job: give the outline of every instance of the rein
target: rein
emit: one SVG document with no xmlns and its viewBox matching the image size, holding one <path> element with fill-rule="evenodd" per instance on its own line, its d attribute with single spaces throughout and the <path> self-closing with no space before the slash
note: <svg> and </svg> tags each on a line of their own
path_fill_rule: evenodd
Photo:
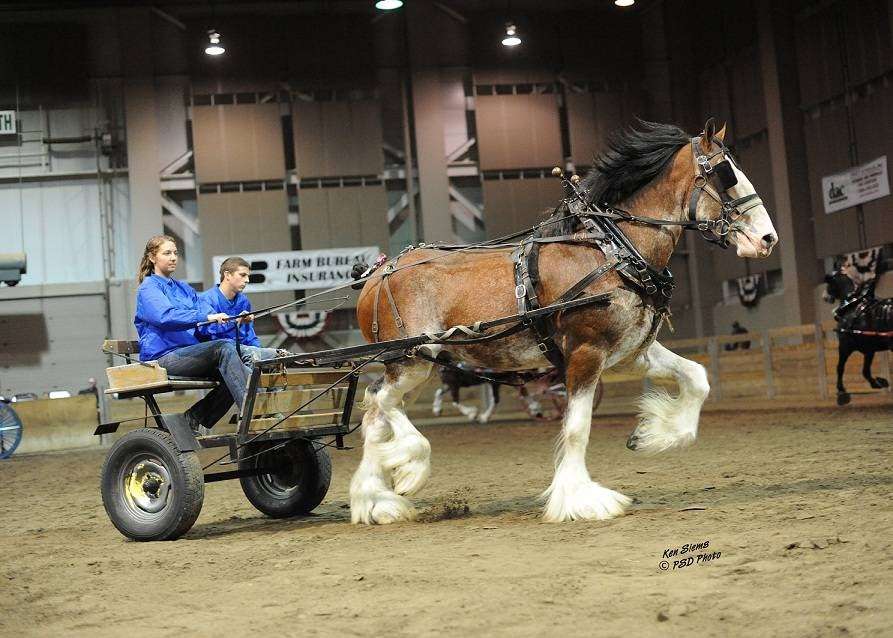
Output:
<svg viewBox="0 0 893 638">
<path fill-rule="evenodd" d="M 448 257 L 454 253 L 476 250 L 502 250 L 516 247 L 517 243 L 506 243 L 509 240 L 534 233 L 543 227 L 559 223 L 577 217 L 576 213 L 562 217 L 546 219 L 535 226 L 489 240 L 467 245 L 450 245 L 444 246 L 434 243 L 428 244 L 421 242 L 417 245 L 410 245 L 403 249 L 398 257 L 413 250 L 425 248 L 445 250 L 445 252 L 411 264 L 395 267 L 391 270 L 390 274 Z M 258 310 L 251 313 L 255 318 L 267 316 L 279 310 L 300 305 L 308 304 L 319 298 L 334 292 L 360 287 L 368 281 L 383 274 L 373 271 L 357 279 L 296 300 Z M 243 318 L 239 315 L 233 315 L 220 320 L 225 323 Z M 345 300 L 349 297 L 338 297 L 336 298 L 322 298 L 323 302 Z M 198 327 L 217 322 L 204 321 L 196 324 Z M 556 238 L 547 241 L 557 241 L 563 238 Z"/>
<path fill-rule="evenodd" d="M 621 209 L 605 204 L 603 208 L 587 200 L 576 187 L 581 178 L 575 175 L 569 180 L 565 179 L 563 171 L 557 167 L 553 169 L 552 175 L 561 177 L 565 187 L 569 186 L 586 210 L 585 215 L 616 221 L 623 221 L 656 226 L 677 226 L 687 230 L 698 230 L 704 239 L 725 248 L 729 246 L 728 237 L 732 223 L 742 215 L 762 202 L 755 193 L 736 199 L 730 198 L 726 191 L 738 183 L 730 164 L 731 158 L 721 140 L 714 137 L 712 141 L 721 149 L 708 157 L 700 153 L 700 135 L 691 139 L 695 170 L 695 178 L 689 203 L 688 220 L 682 221 L 667 220 L 635 215 Z M 417 248 L 441 249 L 445 252 L 414 263 L 401 266 L 395 264 L 389 274 L 444 258 L 455 252 L 464 252 L 476 250 L 496 250 L 518 247 L 511 240 L 524 236 L 531 236 L 544 227 L 575 218 L 580 219 L 581 215 L 576 212 L 569 215 L 547 219 L 533 227 L 474 244 L 456 246 L 420 243 L 416 246 L 410 245 L 402 251 L 401 255 Z M 257 318 L 291 307 L 305 304 L 330 293 L 360 286 L 381 273 L 373 271 L 358 279 L 294 301 L 262 309 L 252 314 Z M 704 192 L 723 206 L 719 219 L 696 220 L 697 203 Z M 552 238 L 536 238 L 537 243 L 580 240 L 579 236 L 563 236 Z M 720 188 L 715 190 L 709 186 L 709 181 L 714 178 L 721 180 Z M 637 254 L 624 235 L 619 239 Z M 237 320 L 238 316 L 231 316 L 221 320 L 225 322 Z M 718 155 L 723 158 L 712 165 L 711 160 Z M 739 207 L 750 202 L 754 202 L 743 211 Z"/>
<path fill-rule="evenodd" d="M 606 204 L 602 208 L 590 200 L 578 187 L 581 179 L 577 174 L 567 178 L 558 166 L 551 173 L 559 178 L 583 209 L 574 211 L 567 199 L 562 204 L 570 214 L 550 217 L 536 226 L 480 243 L 461 246 L 422 243 L 408 246 L 380 269 L 369 268 L 356 280 L 301 299 L 258 311 L 253 315 L 262 316 L 346 288 L 355 288 L 378 276 L 382 279 L 374 299 L 372 325 L 373 342 L 377 345 L 392 344 L 404 352 L 396 357 L 419 356 L 443 364 L 422 352 L 419 346 L 433 344 L 456 346 L 478 344 L 504 338 L 529 328 L 533 333 L 539 349 L 549 362 L 564 374 L 564 357 L 554 340 L 556 314 L 579 307 L 606 303 L 608 295 L 579 296 L 595 281 L 616 270 L 646 304 L 654 308 L 652 326 L 645 341 L 653 340 L 663 320 L 669 316 L 669 305 L 675 286 L 672 274 L 668 268 L 659 271 L 650 265 L 615 222 L 630 222 L 660 227 L 673 226 L 699 231 L 705 239 L 726 249 L 732 225 L 738 218 L 762 202 L 755 193 L 734 200 L 726 192 L 738 183 L 729 154 L 720 140 L 713 138 L 720 150 L 708 156 L 700 152 L 701 137 L 692 137 L 691 143 L 695 172 L 686 220 L 669 220 L 637 215 Z M 442 259 L 454 253 L 478 250 L 504 250 L 513 246 L 512 258 L 515 263 L 515 295 L 518 305 L 518 314 L 495 321 L 475 324 L 472 328 L 458 326 L 442 333 L 430 333 L 411 338 L 407 333 L 389 285 L 390 276 L 403 270 Z M 542 307 L 538 298 L 538 253 L 541 243 L 592 243 L 605 254 L 606 261 L 579 280 L 550 304 Z M 383 288 L 395 323 L 402 339 L 389 342 L 379 340 L 379 300 Z M 542 228 L 572 219 L 578 221 L 585 231 L 553 237 L 542 237 Z M 722 205 L 718 219 L 697 220 L 697 204 L 704 193 Z M 416 262 L 400 265 L 399 260 L 407 253 L 420 248 L 430 248 L 441 252 Z M 483 330 L 507 323 L 515 324 L 492 334 L 481 334 Z M 339 353 L 338 359 L 355 349 L 347 348 Z M 457 331 L 464 333 L 465 338 L 453 339 Z M 519 237 L 524 237 L 520 244 L 508 243 Z M 239 319 L 231 316 L 223 321 Z"/>
</svg>

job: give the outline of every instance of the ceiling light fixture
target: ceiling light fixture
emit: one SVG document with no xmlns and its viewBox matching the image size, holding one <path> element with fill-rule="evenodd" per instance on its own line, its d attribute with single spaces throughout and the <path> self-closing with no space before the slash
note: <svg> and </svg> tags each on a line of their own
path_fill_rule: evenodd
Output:
<svg viewBox="0 0 893 638">
<path fill-rule="evenodd" d="M 634 5 L 635 1 L 636 0 L 614 0 L 614 4 L 619 7 L 628 7 Z"/>
<path fill-rule="evenodd" d="M 502 39 L 502 45 L 508 47 L 512 47 L 520 45 L 523 42 L 517 33 L 517 27 L 512 23 L 506 23 L 506 37 Z"/>
<path fill-rule="evenodd" d="M 210 29 L 208 32 L 209 43 L 203 52 L 210 56 L 218 56 L 223 54 L 226 50 L 222 44 L 220 34 L 214 29 Z"/>
<path fill-rule="evenodd" d="M 384 11 L 388 11 L 397 9 L 403 7 L 403 0 L 377 0 L 375 3 L 375 8 Z"/>
</svg>

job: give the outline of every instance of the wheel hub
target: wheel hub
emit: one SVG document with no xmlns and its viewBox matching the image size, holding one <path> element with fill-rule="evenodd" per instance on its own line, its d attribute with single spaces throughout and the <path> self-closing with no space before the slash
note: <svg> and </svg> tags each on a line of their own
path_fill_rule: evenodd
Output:
<svg viewBox="0 0 893 638">
<path fill-rule="evenodd" d="M 147 513 L 156 513 L 162 510 L 167 504 L 170 491 L 170 477 L 164 465 L 153 460 L 143 460 L 133 466 L 130 472 L 125 474 L 124 494 L 131 505 Z"/>
</svg>

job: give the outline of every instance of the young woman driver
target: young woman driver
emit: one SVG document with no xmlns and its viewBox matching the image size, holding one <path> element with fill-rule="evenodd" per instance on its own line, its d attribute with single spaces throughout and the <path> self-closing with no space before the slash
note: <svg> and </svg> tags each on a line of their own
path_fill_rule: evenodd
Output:
<svg viewBox="0 0 893 638">
<path fill-rule="evenodd" d="M 175 242 L 170 236 L 153 236 L 147 243 L 138 271 L 139 286 L 137 294 L 134 324 L 139 335 L 141 361 L 154 360 L 171 375 L 177 376 L 217 378 L 223 382 L 187 411 L 185 415 L 193 430 L 199 432 L 199 424 L 211 428 L 226 413 L 234 401 L 238 409 L 242 407 L 249 371 L 238 355 L 234 342 L 227 340 L 200 342 L 195 335 L 196 323 L 208 320 L 221 323 L 225 313 L 206 314 L 202 312 L 197 293 L 192 287 L 171 277 L 177 266 L 178 254 Z"/>
</svg>

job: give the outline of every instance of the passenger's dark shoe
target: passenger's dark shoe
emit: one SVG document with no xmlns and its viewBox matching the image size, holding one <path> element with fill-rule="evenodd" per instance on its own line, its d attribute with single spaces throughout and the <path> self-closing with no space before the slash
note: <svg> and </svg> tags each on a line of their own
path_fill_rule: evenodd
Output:
<svg viewBox="0 0 893 638">
<path fill-rule="evenodd" d="M 187 410 L 184 415 L 184 416 L 190 428 L 195 436 L 203 436 L 210 433 L 210 429 L 203 426 L 197 417 Z"/>
</svg>

